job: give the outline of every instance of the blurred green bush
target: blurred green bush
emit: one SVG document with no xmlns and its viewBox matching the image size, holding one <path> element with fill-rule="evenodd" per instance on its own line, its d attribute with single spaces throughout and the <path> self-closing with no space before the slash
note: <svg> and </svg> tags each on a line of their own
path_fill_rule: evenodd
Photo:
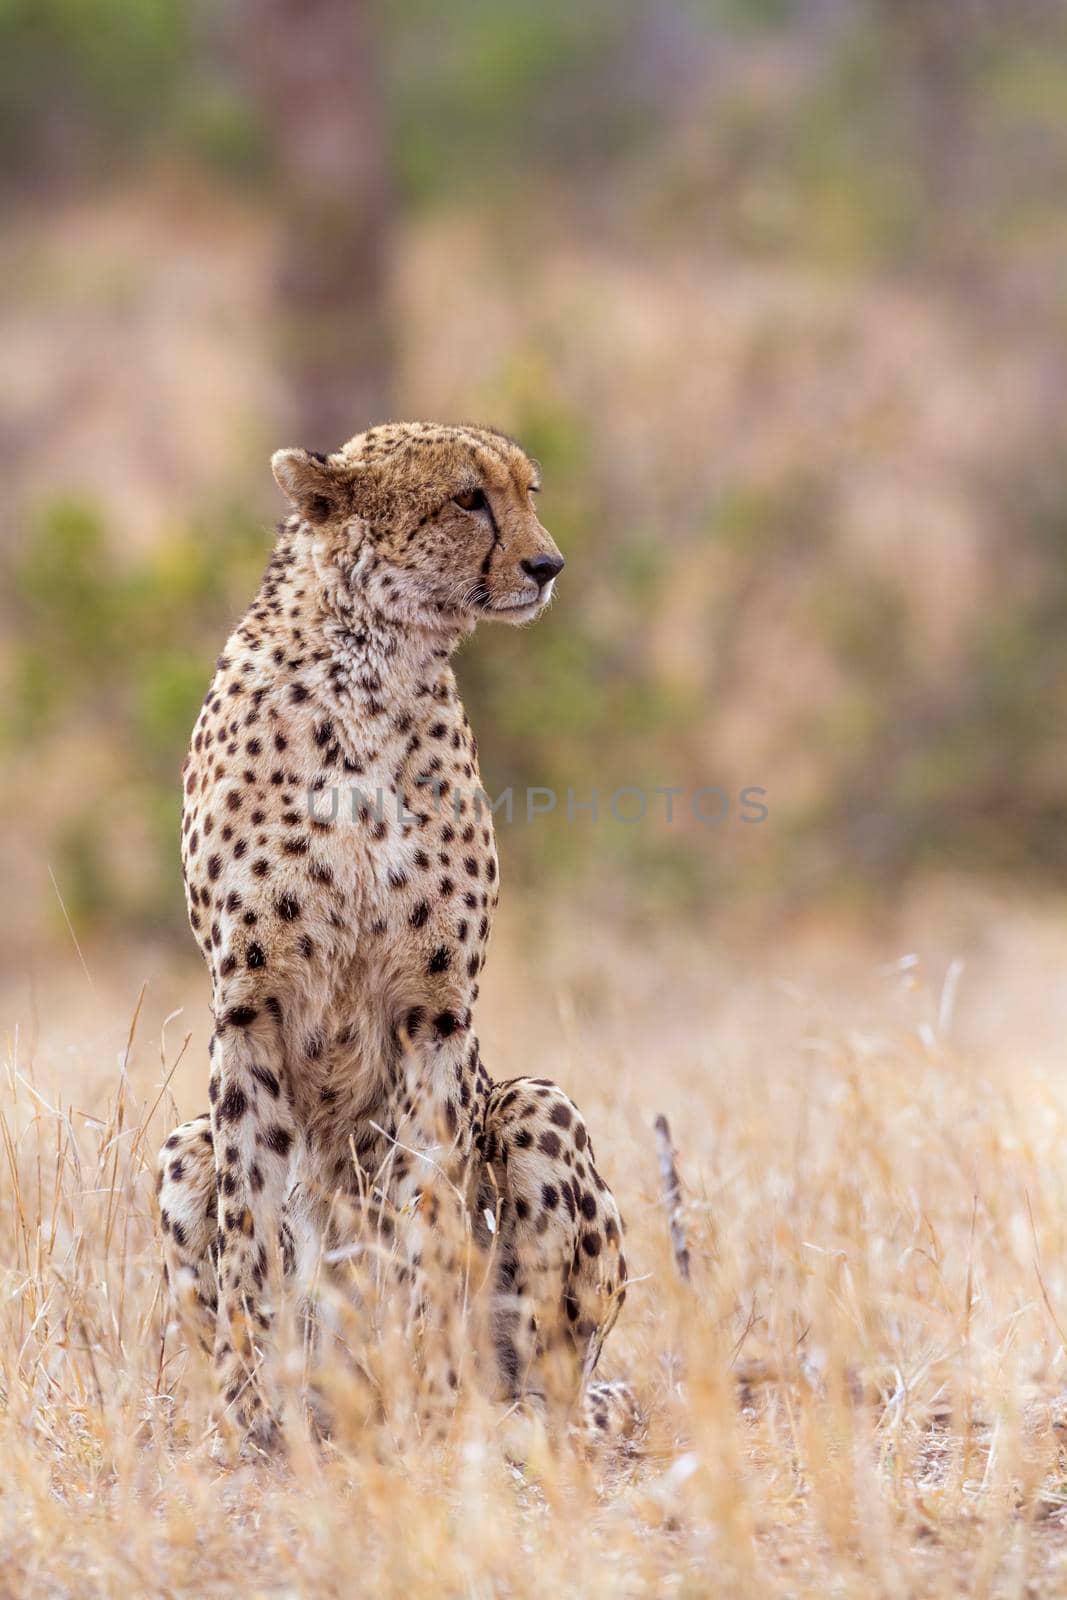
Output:
<svg viewBox="0 0 1067 1600">
<path fill-rule="evenodd" d="M 27 797 L 58 796 L 58 814 L 53 818 L 56 870 L 70 914 L 83 926 L 121 922 L 126 927 L 172 929 L 180 920 L 182 893 L 177 850 L 181 761 L 221 643 L 254 592 L 265 558 L 263 529 L 235 511 L 192 522 L 146 553 L 116 559 L 102 512 L 85 502 L 63 499 L 44 506 L 31 520 L 23 542 L 6 565 L 6 588 L 13 610 L 3 737 L 6 760 L 24 759 Z M 140 854 L 136 872 L 118 858 L 128 850 Z M 122 842 L 131 813 L 142 824 Z"/>
</svg>

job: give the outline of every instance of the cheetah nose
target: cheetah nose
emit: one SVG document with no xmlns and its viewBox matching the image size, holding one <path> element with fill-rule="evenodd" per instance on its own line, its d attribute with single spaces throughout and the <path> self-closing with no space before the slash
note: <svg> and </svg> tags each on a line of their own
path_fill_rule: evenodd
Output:
<svg viewBox="0 0 1067 1600">
<path fill-rule="evenodd" d="M 522 570 L 536 581 L 539 587 L 543 587 L 561 572 L 565 564 L 563 557 L 559 555 L 542 554 L 532 559 L 522 559 L 520 563 Z"/>
</svg>

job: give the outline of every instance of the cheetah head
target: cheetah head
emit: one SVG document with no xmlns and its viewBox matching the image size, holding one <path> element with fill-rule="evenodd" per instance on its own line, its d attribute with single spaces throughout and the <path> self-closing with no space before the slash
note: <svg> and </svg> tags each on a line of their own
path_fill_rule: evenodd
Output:
<svg viewBox="0 0 1067 1600">
<path fill-rule="evenodd" d="M 411 624 L 469 630 L 482 618 L 520 624 L 534 619 L 548 603 L 564 559 L 533 508 L 539 485 L 539 469 L 514 440 L 490 428 L 408 423 L 371 428 L 326 458 L 299 448 L 280 450 L 271 458 L 274 477 L 305 523 L 309 524 L 326 559 L 353 591 L 363 590 L 378 609 Z"/>
</svg>

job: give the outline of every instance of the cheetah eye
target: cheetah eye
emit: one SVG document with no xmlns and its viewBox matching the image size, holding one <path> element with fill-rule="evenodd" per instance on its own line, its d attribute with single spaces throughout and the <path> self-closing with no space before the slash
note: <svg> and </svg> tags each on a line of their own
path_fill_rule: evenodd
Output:
<svg viewBox="0 0 1067 1600">
<path fill-rule="evenodd" d="M 486 506 L 486 498 L 484 492 L 479 488 L 453 497 L 455 504 L 465 511 L 478 511 Z"/>
</svg>

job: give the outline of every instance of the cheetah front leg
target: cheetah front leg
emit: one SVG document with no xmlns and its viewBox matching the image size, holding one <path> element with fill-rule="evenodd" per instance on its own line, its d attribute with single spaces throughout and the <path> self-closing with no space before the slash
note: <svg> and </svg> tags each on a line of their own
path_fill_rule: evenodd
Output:
<svg viewBox="0 0 1067 1600">
<path fill-rule="evenodd" d="M 461 1011 L 443 987 L 432 1004 L 409 1010 L 400 1027 L 403 1051 L 386 1130 L 394 1144 L 387 1163 L 386 1189 L 401 1224 L 400 1232 L 409 1288 L 410 1319 L 418 1332 L 418 1377 L 422 1425 L 436 1427 L 447 1423 L 468 1354 L 469 1338 L 463 1326 L 464 1285 L 472 1261 L 471 1206 L 476 1185 L 475 1147 L 480 1138 L 487 1078 L 481 1065 L 468 1011 Z"/>
<path fill-rule="evenodd" d="M 272 1018 L 250 1006 L 232 1008 L 222 1020 L 212 1042 L 209 1092 L 218 1186 L 218 1312 L 215 1336 L 215 1359 L 224 1420 L 235 1424 L 240 1433 L 260 1445 L 272 1443 L 278 1427 L 265 1394 L 263 1368 L 267 1336 L 273 1322 L 267 1287 L 281 1284 L 279 1245 L 296 1133 L 278 1031 Z"/>
<path fill-rule="evenodd" d="M 218 1227 L 215 1156 L 210 1114 L 204 1114 L 179 1126 L 169 1135 L 158 1155 L 157 1191 L 163 1240 L 164 1276 L 174 1307 L 193 1343 L 210 1356 L 214 1349 L 217 1308 L 217 1285 L 214 1255 Z"/>
</svg>

